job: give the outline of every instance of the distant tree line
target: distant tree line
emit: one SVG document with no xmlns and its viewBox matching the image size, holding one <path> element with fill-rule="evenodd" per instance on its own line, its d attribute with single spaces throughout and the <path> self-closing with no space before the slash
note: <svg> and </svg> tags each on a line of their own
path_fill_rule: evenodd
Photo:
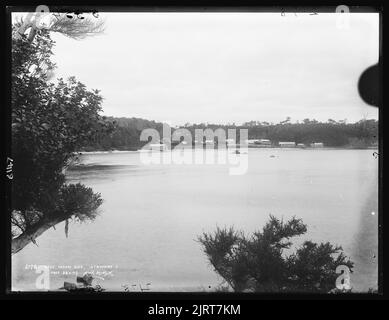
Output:
<svg viewBox="0 0 389 320">
<path fill-rule="evenodd" d="M 337 147 L 366 148 L 378 144 L 378 121 L 373 119 L 363 119 L 354 123 L 349 123 L 345 120 L 337 121 L 330 119 L 326 122 L 320 122 L 316 120 L 305 119 L 301 122 L 292 123 L 288 117 L 286 120 L 276 124 L 272 123 L 253 121 L 247 122 L 241 125 L 229 124 L 225 125 L 211 124 L 193 124 L 187 123 L 183 127 L 189 130 L 194 138 L 195 129 L 204 129 L 208 128 L 214 130 L 221 128 L 226 130 L 231 128 L 237 130 L 237 141 L 239 141 L 239 129 L 248 129 L 249 139 L 270 139 L 275 145 L 280 141 L 292 141 L 298 143 L 309 144 L 315 142 L 322 142 L 327 147 Z M 140 135 L 143 129 L 152 128 L 158 130 L 162 139 L 162 132 L 163 124 L 159 122 L 151 121 L 138 118 L 123 118 L 105 117 L 105 120 L 114 128 L 111 133 L 98 133 L 90 143 L 83 146 L 80 151 L 115 150 L 138 150 L 147 143 L 140 140 Z M 172 128 L 173 131 L 178 128 Z"/>
</svg>

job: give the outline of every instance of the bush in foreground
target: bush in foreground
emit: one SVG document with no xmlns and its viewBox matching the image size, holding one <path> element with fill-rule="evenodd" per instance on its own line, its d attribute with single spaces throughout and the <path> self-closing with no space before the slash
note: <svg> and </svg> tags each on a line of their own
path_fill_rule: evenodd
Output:
<svg viewBox="0 0 389 320">
<path fill-rule="evenodd" d="M 336 288 L 336 279 L 340 276 L 336 272 L 337 266 L 342 265 L 347 266 L 351 273 L 354 263 L 345 256 L 341 247 L 333 245 L 327 242 L 318 244 L 307 240 L 293 253 L 286 256 L 285 251 L 291 249 L 292 245 L 291 238 L 305 234 L 308 227 L 299 219 L 293 218 L 286 223 L 270 215 L 270 220 L 261 231 L 256 231 L 249 237 L 245 236 L 243 232 L 237 231 L 233 228 L 217 228 L 214 233 L 203 233 L 198 239 L 215 271 L 223 278 L 234 291 L 239 292 L 247 291 L 256 292 L 298 292 L 327 293 Z"/>
</svg>

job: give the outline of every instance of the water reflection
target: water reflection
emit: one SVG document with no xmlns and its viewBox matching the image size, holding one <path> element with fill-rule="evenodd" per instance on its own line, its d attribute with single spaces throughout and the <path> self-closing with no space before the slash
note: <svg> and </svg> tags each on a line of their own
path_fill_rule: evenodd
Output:
<svg viewBox="0 0 389 320">
<path fill-rule="evenodd" d="M 152 283 L 154 290 L 194 291 L 217 286 L 220 280 L 210 266 L 199 245 L 195 240 L 204 231 L 212 231 L 217 226 L 233 226 L 250 233 L 263 226 L 270 214 L 286 219 L 296 215 L 308 225 L 308 233 L 295 244 L 308 240 L 340 244 L 359 268 L 352 279 L 356 290 L 364 290 L 376 286 L 376 269 L 364 255 L 377 248 L 376 235 L 377 230 L 376 217 L 368 223 L 360 219 L 373 188 L 377 188 L 378 161 L 371 154 L 371 150 L 250 150 L 248 173 L 241 176 L 229 176 L 227 167 L 214 165 L 142 165 L 137 153 L 90 154 L 81 156 L 81 165 L 69 169 L 66 173 L 68 183 L 80 182 L 99 192 L 104 200 L 98 218 L 93 222 L 86 224 L 71 224 L 68 239 L 64 234 L 63 224 L 47 231 L 37 241 L 39 246 L 29 245 L 19 253 L 13 256 L 13 286 L 24 289 L 33 289 L 36 276 L 34 272 L 25 272 L 25 264 L 88 265 L 107 264 L 117 266 L 112 277 L 104 280 L 102 286 L 108 290 L 123 290 L 123 285 Z M 67 276 L 59 276 L 53 279 L 53 286 L 61 287 Z M 368 210 L 378 212 L 375 194 Z"/>
</svg>

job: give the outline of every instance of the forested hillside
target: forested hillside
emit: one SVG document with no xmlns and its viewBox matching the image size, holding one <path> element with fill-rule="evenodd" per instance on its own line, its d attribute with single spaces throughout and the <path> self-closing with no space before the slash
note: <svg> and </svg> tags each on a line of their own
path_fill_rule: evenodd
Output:
<svg viewBox="0 0 389 320">
<path fill-rule="evenodd" d="M 345 121 L 337 121 L 330 119 L 326 122 L 319 122 L 315 120 L 306 119 L 301 122 L 292 123 L 289 118 L 286 120 L 276 124 L 272 123 L 253 121 L 245 123 L 241 125 L 229 124 L 225 125 L 211 124 L 187 124 L 183 127 L 187 129 L 191 132 L 193 138 L 195 129 L 204 129 L 208 128 L 214 130 L 219 128 L 226 129 L 237 129 L 237 139 L 239 139 L 239 129 L 248 129 L 248 133 L 249 139 L 270 139 L 274 145 L 280 141 L 292 141 L 307 144 L 314 142 L 323 142 L 326 147 L 344 147 L 365 148 L 378 144 L 378 121 L 373 119 L 367 120 L 363 120 L 353 123 L 348 123 Z M 140 141 L 140 135 L 143 129 L 152 128 L 158 130 L 162 139 L 162 123 L 138 118 L 122 118 L 106 117 L 105 120 L 114 126 L 114 130 L 108 134 L 100 134 L 96 135 L 93 143 L 84 146 L 81 151 L 114 150 L 137 150 L 143 146 L 145 142 Z M 178 128 L 172 128 L 173 131 Z"/>
</svg>

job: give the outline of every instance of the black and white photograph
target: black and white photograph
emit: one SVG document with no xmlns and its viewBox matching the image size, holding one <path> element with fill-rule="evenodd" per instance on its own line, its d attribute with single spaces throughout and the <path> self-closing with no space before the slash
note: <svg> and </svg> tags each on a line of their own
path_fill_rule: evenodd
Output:
<svg viewBox="0 0 389 320">
<path fill-rule="evenodd" d="M 381 13 L 373 8 L 355 8 L 340 4 L 324 10 L 256 7 L 252 10 L 137 8 L 57 7 L 43 4 L 35 7 L 9 7 L 10 135 L 5 178 L 9 184 L 10 254 L 10 292 L 88 293 L 97 294 L 113 293 L 132 294 L 164 293 L 245 294 L 378 294 L 380 290 L 380 207 L 379 203 L 381 146 L 380 125 L 380 106 Z"/>
</svg>

